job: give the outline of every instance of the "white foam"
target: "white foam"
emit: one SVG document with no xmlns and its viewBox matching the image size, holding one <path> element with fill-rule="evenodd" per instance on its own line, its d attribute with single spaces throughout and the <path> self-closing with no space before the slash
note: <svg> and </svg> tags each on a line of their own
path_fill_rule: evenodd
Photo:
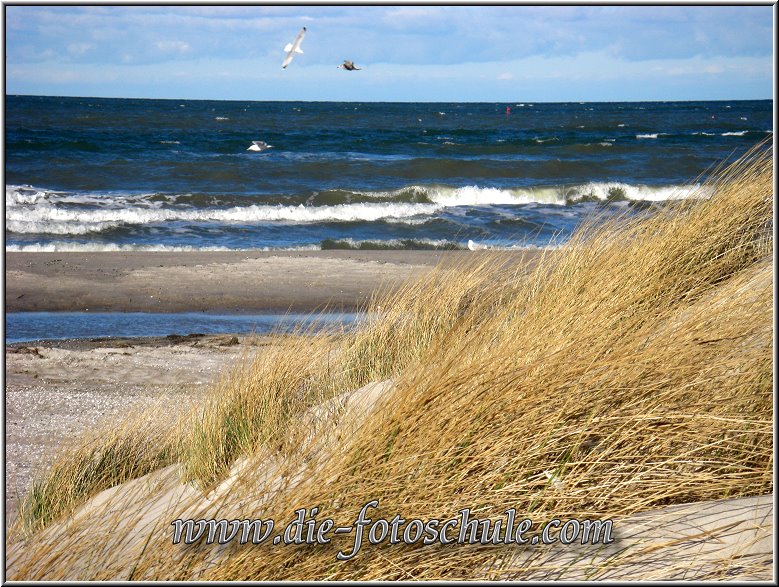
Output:
<svg viewBox="0 0 779 587">
<path fill-rule="evenodd" d="M 384 240 L 376 239 L 364 239 L 364 240 L 348 238 L 330 239 L 335 243 L 347 245 L 348 248 L 359 249 L 362 245 L 366 245 L 376 247 L 384 247 L 396 249 L 400 249 L 405 247 L 405 242 L 411 241 L 415 244 L 442 248 L 454 244 L 451 240 L 444 239 L 417 238 L 409 239 L 388 239 Z"/>
<path fill-rule="evenodd" d="M 746 130 L 742 130 L 744 131 L 740 131 L 726 132 L 721 134 L 721 136 L 743 136 L 747 134 L 749 132 Z"/>
<path fill-rule="evenodd" d="M 52 242 L 50 243 L 40 243 L 25 245 L 6 245 L 6 252 L 111 252 L 115 251 L 122 252 L 138 251 L 143 252 L 172 252 L 225 251 L 276 251 L 295 251 L 318 250 L 322 248 L 318 245 L 311 245 L 295 247 L 281 247 L 275 248 L 271 247 L 253 248 L 234 248 L 219 246 L 209 246 L 199 247 L 191 246 L 147 245 L 100 243 L 84 243 Z"/>
<path fill-rule="evenodd" d="M 121 209 L 77 210 L 52 207 L 35 208 L 21 211 L 16 215 L 11 209 L 6 218 L 6 229 L 13 232 L 28 233 L 83 234 L 122 225 L 140 225 L 153 223 L 179 221 L 194 222 L 211 222 L 231 224 L 245 224 L 275 222 L 306 223 L 372 221 L 390 218 L 402 218 L 434 214 L 441 207 L 433 204 L 381 203 L 358 203 L 329 206 L 265 206 L 255 205 L 222 209 L 153 209 L 132 207 Z"/>
<path fill-rule="evenodd" d="M 46 197 L 47 192 L 43 190 L 37 190 L 28 186 L 7 186 L 5 203 L 7 208 L 17 207 L 23 205 L 33 205 L 37 204 Z"/>
<path fill-rule="evenodd" d="M 149 193 L 133 194 L 109 194 L 70 192 L 61 192 L 53 190 L 41 189 L 26 185 L 20 186 L 9 184 L 6 188 L 5 208 L 34 205 L 38 207 L 53 206 L 61 204 L 72 204 L 122 208 L 128 205 L 143 206 L 152 208 L 161 207 L 161 202 L 148 199 L 156 194 Z"/>
<path fill-rule="evenodd" d="M 642 134 L 636 135 L 636 139 L 657 139 L 659 133 L 652 133 L 648 134 Z"/>
<path fill-rule="evenodd" d="M 63 193 L 36 189 L 28 186 L 7 186 L 6 191 L 6 231 L 21 234 L 87 235 L 126 226 L 176 222 L 194 224 L 252 224 L 275 223 L 307 224 L 329 222 L 372 222 L 379 221 L 417 225 L 427 223 L 447 207 L 540 204 L 563 206 L 568 203 L 591 198 L 606 200 L 618 189 L 624 199 L 658 201 L 701 196 L 698 186 L 649 186 L 610 182 L 593 182 L 583 185 L 516 188 L 501 188 L 472 186 L 409 186 L 394 191 L 358 192 L 365 196 L 391 200 L 387 202 L 365 202 L 325 206 L 261 205 L 235 206 L 227 208 L 194 208 L 189 206 L 163 205 L 158 196 L 151 202 L 148 194 L 115 195 Z M 425 198 L 427 202 L 414 203 L 391 201 L 411 194 Z M 175 196 L 166 197 L 168 203 L 175 202 Z M 612 143 L 599 143 L 605 147 Z"/>
<path fill-rule="evenodd" d="M 6 219 L 6 230 L 10 232 L 21 234 L 45 234 L 68 235 L 82 235 L 101 232 L 119 226 L 120 222 L 82 222 L 76 223 L 65 221 L 60 222 L 47 220 L 38 221 Z"/>
<path fill-rule="evenodd" d="M 594 182 L 581 186 L 576 186 L 570 189 L 567 193 L 568 198 L 573 201 L 587 197 L 607 200 L 613 193 L 618 192 L 627 200 L 640 201 L 651 201 L 655 202 L 686 199 L 687 198 L 705 198 L 711 196 L 711 191 L 699 184 L 695 184 L 688 186 L 673 185 L 669 186 L 654 186 L 627 184 L 619 182 Z"/>
<path fill-rule="evenodd" d="M 393 199 L 409 193 L 426 198 L 440 209 L 445 207 L 503 205 L 535 203 L 545 203 L 564 204 L 565 202 L 556 188 L 523 188 L 507 189 L 473 186 L 454 187 L 446 186 L 425 186 L 413 185 L 396 190 L 388 191 L 366 192 L 362 191 L 354 193 L 364 196 L 385 199 Z M 411 224 L 426 222 L 430 219 L 399 217 L 395 217 L 391 221 L 400 221 Z"/>
<path fill-rule="evenodd" d="M 424 225 L 433 220 L 433 217 L 417 217 L 413 218 L 390 218 L 384 219 L 384 222 L 391 224 L 396 224 L 413 225 L 411 226 L 420 225 Z"/>
<path fill-rule="evenodd" d="M 689 186 L 674 185 L 664 186 L 653 186 L 615 182 L 592 182 L 585 184 L 566 186 L 504 189 L 469 186 L 461 188 L 438 188 L 427 195 L 431 200 L 446 207 L 457 206 L 472 206 L 538 204 L 564 205 L 570 202 L 575 202 L 588 198 L 607 200 L 617 189 L 626 200 L 662 201 L 682 199 L 692 197 L 709 197 L 710 191 L 697 184 Z"/>
</svg>

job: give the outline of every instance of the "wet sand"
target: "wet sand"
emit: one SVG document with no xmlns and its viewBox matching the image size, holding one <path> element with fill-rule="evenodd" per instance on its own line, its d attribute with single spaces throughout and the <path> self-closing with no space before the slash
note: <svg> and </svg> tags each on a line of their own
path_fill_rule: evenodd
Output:
<svg viewBox="0 0 779 587">
<path fill-rule="evenodd" d="M 440 262 L 445 266 L 461 262 L 482 253 L 467 251 L 267 251 L 193 252 L 6 253 L 6 311 L 40 311 L 241 312 L 252 313 L 275 312 L 310 312 L 327 306 L 337 311 L 352 311 L 368 300 L 375 290 L 395 288 L 410 279 L 421 276 Z M 519 261 L 526 253 L 518 251 L 515 255 Z"/>
</svg>

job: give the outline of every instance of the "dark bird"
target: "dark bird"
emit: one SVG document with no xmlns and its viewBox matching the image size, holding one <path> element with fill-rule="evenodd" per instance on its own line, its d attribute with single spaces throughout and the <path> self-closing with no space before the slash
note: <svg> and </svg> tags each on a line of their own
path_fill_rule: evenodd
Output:
<svg viewBox="0 0 779 587">
<path fill-rule="evenodd" d="M 360 70 L 361 68 L 355 66 L 353 62 L 348 60 L 344 60 L 343 64 L 338 66 L 338 68 L 339 68 L 350 71 Z"/>
</svg>

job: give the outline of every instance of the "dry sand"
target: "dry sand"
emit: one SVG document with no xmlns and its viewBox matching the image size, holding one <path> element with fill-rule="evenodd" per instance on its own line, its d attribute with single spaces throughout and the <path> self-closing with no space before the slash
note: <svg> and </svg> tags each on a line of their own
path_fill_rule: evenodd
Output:
<svg viewBox="0 0 779 587">
<path fill-rule="evenodd" d="M 163 338 L 48 342 L 31 346 L 22 343 L 6 346 L 5 392 L 6 426 L 6 523 L 10 525 L 18 511 L 19 500 L 27 490 L 34 470 L 42 468 L 52 460 L 58 449 L 86 431 L 125 414 L 131 409 L 149 407 L 156 403 L 173 418 L 188 409 L 227 365 L 233 362 L 252 344 L 269 344 L 268 338 L 202 336 L 174 340 Z"/>
</svg>

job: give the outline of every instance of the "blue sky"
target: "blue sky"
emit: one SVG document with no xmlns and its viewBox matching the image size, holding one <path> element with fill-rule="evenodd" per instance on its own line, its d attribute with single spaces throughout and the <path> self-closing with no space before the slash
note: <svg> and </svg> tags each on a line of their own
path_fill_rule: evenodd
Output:
<svg viewBox="0 0 779 587">
<path fill-rule="evenodd" d="M 209 99 L 389 101 L 587 101 L 750 99 L 773 98 L 773 6 L 263 6 L 54 6 L 6 5 L 6 92 L 10 94 Z M 288 69 L 282 70 L 283 48 L 304 25 L 308 30 L 302 49 Z M 350 73 L 336 68 L 346 58 L 365 69 Z"/>
</svg>

